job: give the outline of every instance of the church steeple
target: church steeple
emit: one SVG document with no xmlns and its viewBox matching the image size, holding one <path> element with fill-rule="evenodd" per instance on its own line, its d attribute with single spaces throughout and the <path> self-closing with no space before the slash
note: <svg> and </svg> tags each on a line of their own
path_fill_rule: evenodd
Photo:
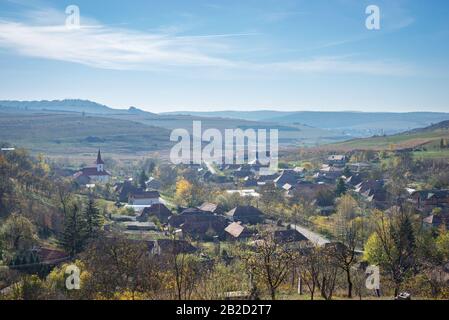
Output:
<svg viewBox="0 0 449 320">
<path fill-rule="evenodd" d="M 101 152 L 99 148 L 96 162 L 97 171 L 100 172 L 104 171 L 104 162 L 101 157 Z"/>
</svg>

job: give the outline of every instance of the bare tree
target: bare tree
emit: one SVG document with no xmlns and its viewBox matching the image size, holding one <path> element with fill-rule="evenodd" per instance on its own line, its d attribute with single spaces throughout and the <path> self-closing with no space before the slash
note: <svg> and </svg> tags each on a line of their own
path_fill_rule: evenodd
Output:
<svg viewBox="0 0 449 320">
<path fill-rule="evenodd" d="M 279 242 L 274 239 L 273 233 L 269 232 L 265 232 L 261 234 L 261 238 L 254 242 L 254 247 L 249 250 L 243 250 L 240 257 L 244 262 L 249 274 L 252 274 L 265 284 L 269 292 L 272 299 L 275 300 L 277 291 L 279 287 L 284 281 L 290 270 L 295 259 L 295 254 L 288 244 L 284 244 Z"/>
<path fill-rule="evenodd" d="M 300 251 L 298 258 L 299 268 L 298 267 L 301 283 L 305 283 L 309 291 L 312 300 L 314 300 L 314 296 L 318 285 L 318 278 L 320 271 L 321 266 L 317 248 L 313 247 L 302 247 Z"/>
<path fill-rule="evenodd" d="M 333 243 L 328 246 L 328 253 L 333 259 L 335 264 L 345 273 L 347 284 L 347 297 L 352 298 L 353 285 L 351 273 L 353 267 L 357 262 L 357 247 L 360 243 L 360 233 L 358 227 L 352 222 L 344 231 L 344 233 L 341 238 L 341 242 L 337 242 Z"/>
</svg>

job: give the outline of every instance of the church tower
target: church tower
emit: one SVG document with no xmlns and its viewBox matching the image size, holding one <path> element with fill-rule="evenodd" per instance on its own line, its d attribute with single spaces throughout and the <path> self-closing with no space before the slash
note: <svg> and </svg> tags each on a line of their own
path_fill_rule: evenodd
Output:
<svg viewBox="0 0 449 320">
<path fill-rule="evenodd" d="M 96 162 L 97 171 L 99 172 L 103 172 L 104 170 L 104 162 L 101 157 L 101 154 L 100 149 L 99 149 Z"/>
</svg>

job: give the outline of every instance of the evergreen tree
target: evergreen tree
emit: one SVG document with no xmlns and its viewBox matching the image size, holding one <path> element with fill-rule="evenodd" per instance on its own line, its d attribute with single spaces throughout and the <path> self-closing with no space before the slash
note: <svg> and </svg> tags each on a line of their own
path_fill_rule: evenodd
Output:
<svg viewBox="0 0 449 320">
<path fill-rule="evenodd" d="M 144 188 L 145 190 L 146 186 L 146 181 L 148 181 L 148 179 L 149 179 L 144 170 L 142 170 L 139 176 L 139 183 L 140 187 Z"/>
<path fill-rule="evenodd" d="M 94 238 L 97 234 L 101 226 L 101 215 L 99 209 L 97 208 L 94 200 L 93 197 L 89 197 L 89 198 L 86 204 L 85 209 L 83 213 L 84 214 L 85 226 L 85 233 L 86 237 L 90 239 Z"/>
<path fill-rule="evenodd" d="M 444 139 L 442 138 L 441 137 L 440 144 L 440 149 L 444 149 L 445 147 Z"/>
<path fill-rule="evenodd" d="M 63 248 L 72 256 L 76 255 L 77 253 L 81 252 L 85 244 L 85 221 L 81 211 L 77 204 L 72 204 L 69 208 L 66 215 L 64 219 L 64 230 L 60 242 Z"/>
<path fill-rule="evenodd" d="M 339 197 L 345 194 L 347 190 L 345 183 L 343 179 L 344 178 L 340 178 L 337 183 L 336 190 L 336 196 Z"/>
</svg>

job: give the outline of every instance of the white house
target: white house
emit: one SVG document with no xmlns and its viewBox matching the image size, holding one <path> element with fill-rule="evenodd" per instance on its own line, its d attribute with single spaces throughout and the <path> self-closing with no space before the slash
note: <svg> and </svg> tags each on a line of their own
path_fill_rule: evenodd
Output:
<svg viewBox="0 0 449 320">
<path fill-rule="evenodd" d="M 101 157 L 101 151 L 99 150 L 97 155 L 97 159 L 94 167 L 86 167 L 75 173 L 73 177 L 77 180 L 83 182 L 83 184 L 96 183 L 94 182 L 103 183 L 107 183 L 110 178 L 110 173 L 105 170 L 104 166 L 104 162 Z"/>
<path fill-rule="evenodd" d="M 128 204 L 134 206 L 151 206 L 151 205 L 160 203 L 160 196 L 159 192 L 155 191 L 141 191 L 143 192 L 138 192 L 130 193 L 128 200 Z"/>
</svg>

